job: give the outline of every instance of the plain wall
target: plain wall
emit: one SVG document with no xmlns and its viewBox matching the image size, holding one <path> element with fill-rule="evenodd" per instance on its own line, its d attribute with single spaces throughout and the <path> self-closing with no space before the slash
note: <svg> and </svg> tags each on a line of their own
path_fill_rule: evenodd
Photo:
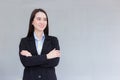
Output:
<svg viewBox="0 0 120 80">
<path fill-rule="evenodd" d="M 59 64 L 56 68 L 56 72 L 57 74 L 58 80 L 120 80 L 120 1 L 118 0 L 1 0 L 0 3 L 0 80 L 22 80 L 23 71 L 23 67 L 20 61 L 18 53 L 20 40 L 21 38 L 26 36 L 27 35 L 29 20 L 32 11 L 36 8 L 41 8 L 45 9 L 48 14 L 49 19 L 50 35 L 56 36 L 58 37 L 61 49 L 61 59 Z"/>
</svg>

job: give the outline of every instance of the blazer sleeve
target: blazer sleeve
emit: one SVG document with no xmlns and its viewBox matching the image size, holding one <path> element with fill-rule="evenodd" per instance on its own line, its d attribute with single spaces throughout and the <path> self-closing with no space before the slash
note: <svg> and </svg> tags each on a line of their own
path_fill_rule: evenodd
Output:
<svg viewBox="0 0 120 80">
<path fill-rule="evenodd" d="M 54 67 L 58 65 L 60 58 L 58 57 L 56 58 L 46 60 L 48 61 L 43 65 L 41 66 L 48 67 Z M 55 48 L 57 49 L 55 50 L 60 50 L 58 39 L 55 37 L 53 37 L 52 40 L 52 44 L 54 47 Z"/>
<path fill-rule="evenodd" d="M 26 40 L 24 39 L 25 38 L 21 39 L 21 41 L 19 45 L 19 52 L 20 59 L 23 65 L 23 66 L 27 67 L 32 66 L 40 65 L 44 64 L 47 60 L 47 58 L 45 54 L 43 55 L 34 56 L 28 57 L 21 55 L 20 52 L 23 50 L 27 50 L 26 44 Z"/>
</svg>

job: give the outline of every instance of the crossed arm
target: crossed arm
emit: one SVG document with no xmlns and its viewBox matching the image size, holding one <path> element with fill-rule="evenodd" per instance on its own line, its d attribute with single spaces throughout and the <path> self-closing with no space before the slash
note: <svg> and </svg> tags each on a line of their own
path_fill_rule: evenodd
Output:
<svg viewBox="0 0 120 80">
<path fill-rule="evenodd" d="M 25 67 L 36 66 L 49 67 L 53 67 L 57 66 L 58 62 L 59 64 L 60 50 L 58 48 L 59 48 L 59 46 L 57 39 L 56 41 L 55 39 L 55 44 L 56 44 L 58 44 L 58 45 L 56 45 L 56 48 L 55 46 L 56 49 L 54 49 L 49 52 L 46 54 L 33 56 L 32 53 L 31 53 L 27 50 L 25 45 L 26 45 L 24 40 L 21 40 L 21 42 L 19 48 L 20 58 L 22 63 Z M 58 49 L 58 50 L 56 50 L 57 48 Z"/>
<path fill-rule="evenodd" d="M 51 59 L 55 58 L 60 57 L 60 51 L 55 49 L 51 50 L 48 54 L 46 54 L 47 59 Z M 28 57 L 32 57 L 32 55 L 29 51 L 25 50 L 23 50 L 19 53 L 22 55 Z"/>
</svg>

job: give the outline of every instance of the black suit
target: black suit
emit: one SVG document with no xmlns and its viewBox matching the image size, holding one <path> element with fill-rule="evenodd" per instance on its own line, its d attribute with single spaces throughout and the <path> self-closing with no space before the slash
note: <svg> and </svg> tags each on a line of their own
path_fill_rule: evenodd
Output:
<svg viewBox="0 0 120 80">
<path fill-rule="evenodd" d="M 25 68 L 24 71 L 23 80 L 57 80 L 55 70 L 55 66 L 57 66 L 59 62 L 59 58 L 50 59 L 48 60 L 46 56 L 47 52 L 48 53 L 55 48 L 58 50 L 59 50 L 59 44 L 57 38 L 52 36 L 46 36 L 45 34 L 45 39 L 43 45 L 42 52 L 41 50 L 41 55 L 38 55 L 35 44 L 35 41 L 34 36 L 22 38 L 19 46 L 19 50 L 20 59 L 22 63 Z M 30 57 L 22 56 L 20 53 L 22 50 L 26 50 L 29 51 L 32 55 L 32 57 Z"/>
</svg>

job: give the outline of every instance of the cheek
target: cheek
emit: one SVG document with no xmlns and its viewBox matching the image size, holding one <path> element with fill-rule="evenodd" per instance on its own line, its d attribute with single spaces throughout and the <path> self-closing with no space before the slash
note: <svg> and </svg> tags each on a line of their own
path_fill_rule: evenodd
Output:
<svg viewBox="0 0 120 80">
<path fill-rule="evenodd" d="M 35 22 L 34 20 L 32 23 L 32 24 L 34 27 L 36 23 Z"/>
<path fill-rule="evenodd" d="M 38 27 L 38 23 L 34 21 L 32 25 L 35 27 Z"/>
<path fill-rule="evenodd" d="M 45 22 L 45 25 L 47 25 L 47 22 Z"/>
</svg>

